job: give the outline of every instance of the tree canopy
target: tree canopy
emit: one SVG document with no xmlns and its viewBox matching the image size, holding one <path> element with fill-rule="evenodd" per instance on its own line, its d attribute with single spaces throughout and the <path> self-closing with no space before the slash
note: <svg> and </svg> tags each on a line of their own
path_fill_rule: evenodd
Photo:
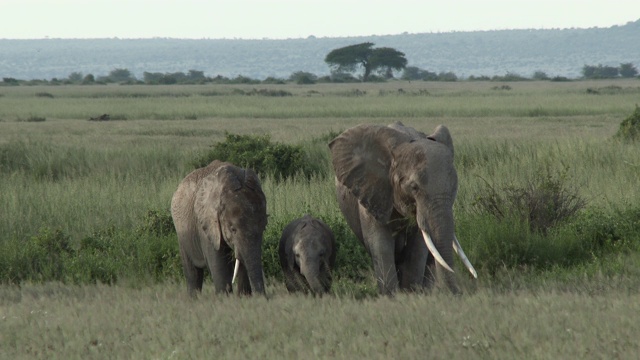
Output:
<svg viewBox="0 0 640 360">
<path fill-rule="evenodd" d="M 366 82 L 373 71 L 381 71 L 386 78 L 392 77 L 392 70 L 401 70 L 405 68 L 407 64 L 405 54 L 395 49 L 387 47 L 377 48 L 373 48 L 374 44 L 370 42 L 366 42 L 332 50 L 325 58 L 325 62 L 335 71 L 340 72 L 356 72 L 360 66 L 364 71 L 362 80 Z"/>
</svg>

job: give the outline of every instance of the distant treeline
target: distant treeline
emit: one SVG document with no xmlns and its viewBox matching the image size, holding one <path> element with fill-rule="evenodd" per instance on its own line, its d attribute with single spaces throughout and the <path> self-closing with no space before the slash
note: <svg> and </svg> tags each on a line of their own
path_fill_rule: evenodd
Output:
<svg viewBox="0 0 640 360">
<path fill-rule="evenodd" d="M 8 77 L 4 77 L 0 85 L 70 85 L 75 84 L 84 85 L 116 83 L 121 84 L 161 85 L 180 84 L 204 84 L 208 83 L 227 84 L 282 84 L 289 83 L 304 84 L 327 83 L 357 83 L 362 82 L 361 78 L 348 73 L 335 73 L 325 76 L 318 76 L 310 72 L 300 71 L 294 72 L 287 78 L 268 77 L 262 80 L 252 78 L 241 75 L 231 78 L 221 76 L 209 77 L 205 76 L 204 71 L 192 70 L 185 72 L 164 73 L 156 72 L 143 72 L 143 79 L 137 79 L 128 69 L 118 68 L 111 71 L 105 76 L 96 77 L 92 74 L 85 75 L 80 72 L 73 72 L 67 78 L 59 79 L 54 77 L 50 80 L 42 79 L 24 80 Z M 633 63 L 622 63 L 619 67 L 598 65 L 584 65 L 582 69 L 582 78 L 572 79 L 562 76 L 549 77 L 544 71 L 535 71 L 531 77 L 509 72 L 504 75 L 484 76 L 470 76 L 465 79 L 458 76 L 452 72 L 432 72 L 413 66 L 406 67 L 398 77 L 402 80 L 445 81 L 449 82 L 462 80 L 475 81 L 523 81 L 534 80 L 567 81 L 582 79 L 598 79 L 631 78 L 638 77 L 638 70 Z M 387 77 L 371 75 L 367 81 L 372 82 L 381 82 L 388 81 Z"/>
</svg>

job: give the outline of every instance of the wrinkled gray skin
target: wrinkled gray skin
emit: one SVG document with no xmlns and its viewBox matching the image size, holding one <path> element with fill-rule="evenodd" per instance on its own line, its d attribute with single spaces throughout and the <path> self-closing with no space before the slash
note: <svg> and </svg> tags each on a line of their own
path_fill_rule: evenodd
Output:
<svg viewBox="0 0 640 360">
<path fill-rule="evenodd" d="M 454 294 L 460 294 L 455 275 L 433 260 L 420 231 L 424 230 L 431 238 L 437 250 L 449 267 L 453 268 L 453 254 L 454 228 L 453 205 L 457 192 L 458 180 L 453 164 L 454 149 L 452 139 L 447 128 L 440 125 L 430 137 L 398 122 L 389 126 L 373 125 L 360 125 L 345 131 L 329 143 L 335 172 L 338 202 L 348 224 L 365 247 L 372 258 L 380 294 L 393 294 L 398 288 L 409 291 L 430 288 L 433 284 L 436 276 L 442 279 Z"/>
<path fill-rule="evenodd" d="M 305 215 L 304 217 L 294 220 L 284 228 L 279 245 L 279 257 L 284 276 L 287 289 L 291 292 L 301 291 L 306 293 L 321 294 L 329 292 L 332 281 L 331 273 L 334 267 L 336 255 L 335 239 L 332 231 L 324 222 L 309 215 Z"/>
<path fill-rule="evenodd" d="M 178 238 L 181 257 L 189 294 L 194 297 L 202 288 L 204 269 L 209 268 L 216 292 L 232 293 L 232 277 L 236 256 L 240 263 L 237 278 L 237 288 L 239 294 L 265 293 L 262 263 L 262 249 L 263 233 L 267 223 L 266 202 L 258 177 L 252 170 L 240 168 L 228 163 L 215 160 L 207 166 L 196 170 L 187 175 L 179 185 L 172 198 L 171 211 Z"/>
</svg>

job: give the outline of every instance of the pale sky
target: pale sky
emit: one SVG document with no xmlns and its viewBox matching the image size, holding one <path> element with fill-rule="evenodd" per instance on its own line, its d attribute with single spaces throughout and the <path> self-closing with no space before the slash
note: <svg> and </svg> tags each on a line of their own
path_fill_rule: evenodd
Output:
<svg viewBox="0 0 640 360">
<path fill-rule="evenodd" d="M 0 0 L 0 39 L 74 38 L 144 38 L 161 37 L 198 39 L 207 38 L 216 39 L 225 38 L 264 39 L 305 38 L 311 35 L 318 37 L 336 37 L 460 31 L 516 29 L 533 29 L 609 27 L 640 19 L 640 0 L 396 0 L 388 1 L 371 0 L 164 0 Z"/>
</svg>

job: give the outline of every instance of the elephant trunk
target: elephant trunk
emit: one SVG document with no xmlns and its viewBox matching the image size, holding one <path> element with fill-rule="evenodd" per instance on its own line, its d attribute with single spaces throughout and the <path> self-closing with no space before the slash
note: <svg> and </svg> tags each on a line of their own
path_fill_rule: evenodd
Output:
<svg viewBox="0 0 640 360">
<path fill-rule="evenodd" d="M 427 209 L 419 209 L 417 212 L 417 221 L 431 255 L 436 259 L 436 271 L 439 277 L 443 277 L 445 282 L 452 293 L 456 294 L 460 293 L 453 269 L 453 254 L 455 237 L 453 211 L 451 206 L 432 206 Z M 437 205 L 432 202 L 431 205 Z"/>
<path fill-rule="evenodd" d="M 262 263 L 262 255 L 261 248 L 257 248 L 245 255 L 239 260 L 242 262 L 246 269 L 252 293 L 265 295 L 264 277 Z M 259 242 L 261 245 L 262 241 Z"/>
<path fill-rule="evenodd" d="M 303 261 L 301 261 L 300 268 L 300 272 L 305 278 L 311 290 L 315 294 L 321 294 L 327 292 L 327 287 L 322 279 L 322 260 L 314 260 L 306 259 Z"/>
</svg>

